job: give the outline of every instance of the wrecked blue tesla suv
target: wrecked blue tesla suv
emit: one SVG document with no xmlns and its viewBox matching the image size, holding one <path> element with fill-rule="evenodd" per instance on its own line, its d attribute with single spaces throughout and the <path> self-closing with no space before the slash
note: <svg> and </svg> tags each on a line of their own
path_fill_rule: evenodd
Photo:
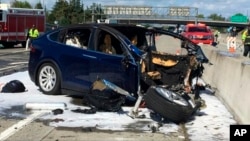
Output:
<svg viewBox="0 0 250 141">
<path fill-rule="evenodd" d="M 51 31 L 32 41 L 30 48 L 30 54 L 28 70 L 31 79 L 40 89 L 43 93 L 51 95 L 64 94 L 85 96 L 89 94 L 90 90 L 94 82 L 99 79 L 106 80 L 120 88 L 138 101 L 134 103 L 139 103 L 143 100 L 146 101 L 146 105 L 163 116 L 177 122 L 186 120 L 200 105 L 189 101 L 186 94 L 192 92 L 184 88 L 188 86 L 191 87 L 191 80 L 194 75 L 192 72 L 196 71 L 200 64 L 209 62 L 200 47 L 185 37 L 168 31 L 150 28 L 140 27 L 135 25 L 119 24 L 81 24 L 77 25 L 72 25 Z M 165 103 L 169 108 L 179 106 L 173 110 L 165 110 L 161 108 Z M 131 41 L 136 37 L 136 42 Z M 135 106 L 134 113 L 138 107 Z M 183 116 L 179 115 L 184 112 Z"/>
</svg>

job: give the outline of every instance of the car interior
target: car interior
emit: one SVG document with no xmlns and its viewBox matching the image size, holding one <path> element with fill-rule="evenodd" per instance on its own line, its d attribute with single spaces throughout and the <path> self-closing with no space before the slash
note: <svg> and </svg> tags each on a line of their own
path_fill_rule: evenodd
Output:
<svg viewBox="0 0 250 141">
<path fill-rule="evenodd" d="M 71 46 L 78 47 L 83 49 L 87 49 L 88 44 L 90 35 L 90 30 L 86 29 L 72 29 L 68 30 L 63 43 L 64 43 Z"/>
</svg>

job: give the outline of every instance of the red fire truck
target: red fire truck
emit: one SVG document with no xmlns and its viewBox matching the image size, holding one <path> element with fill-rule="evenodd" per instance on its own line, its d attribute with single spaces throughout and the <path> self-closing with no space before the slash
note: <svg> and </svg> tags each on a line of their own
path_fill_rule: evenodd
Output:
<svg viewBox="0 0 250 141">
<path fill-rule="evenodd" d="M 44 33 L 46 24 L 45 23 L 45 13 L 44 9 L 37 9 L 17 8 L 11 8 L 9 4 L 0 4 L 0 45 L 1 43 L 3 47 L 13 47 L 13 46 L 21 43 L 24 48 L 25 46 L 26 41 L 26 37 L 28 30 L 33 26 L 31 25 L 35 25 L 38 30 L 40 34 L 40 35 Z"/>
</svg>

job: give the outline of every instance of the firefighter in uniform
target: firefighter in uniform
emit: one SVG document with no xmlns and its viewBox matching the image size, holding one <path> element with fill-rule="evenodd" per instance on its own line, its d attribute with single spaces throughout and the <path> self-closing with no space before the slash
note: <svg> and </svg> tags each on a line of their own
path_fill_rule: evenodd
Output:
<svg viewBox="0 0 250 141">
<path fill-rule="evenodd" d="M 37 28 L 35 26 L 34 24 L 31 29 L 30 28 L 27 34 L 26 49 L 27 51 L 29 46 L 29 45 L 31 41 L 39 36 L 39 32 Z"/>
<path fill-rule="evenodd" d="M 247 57 L 248 54 L 250 58 L 250 23 L 249 23 L 247 28 L 242 34 L 242 42 L 244 46 L 244 50 L 243 55 L 245 57 Z"/>
</svg>

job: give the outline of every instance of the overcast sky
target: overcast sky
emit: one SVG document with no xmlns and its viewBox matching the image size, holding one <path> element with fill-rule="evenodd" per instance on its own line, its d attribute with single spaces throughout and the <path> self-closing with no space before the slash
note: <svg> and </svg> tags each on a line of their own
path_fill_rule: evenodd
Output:
<svg viewBox="0 0 250 141">
<path fill-rule="evenodd" d="M 86 5 L 90 5 L 95 2 L 96 3 L 98 3 L 102 5 L 141 5 L 159 7 L 159 6 L 163 7 L 176 6 L 187 6 L 194 7 L 198 8 L 198 12 L 203 15 L 207 16 L 211 14 L 217 13 L 217 14 L 227 18 L 235 14 L 236 13 L 241 13 L 248 16 L 250 13 L 249 0 L 80 0 Z M 52 8 L 57 0 L 25 0 L 27 1 L 33 5 L 40 1 L 45 4 L 48 9 L 52 9 Z M 2 3 L 8 3 L 11 1 L 15 1 L 13 0 L 1 0 Z M 19 0 L 22 1 L 26 1 L 24 0 Z"/>
</svg>

